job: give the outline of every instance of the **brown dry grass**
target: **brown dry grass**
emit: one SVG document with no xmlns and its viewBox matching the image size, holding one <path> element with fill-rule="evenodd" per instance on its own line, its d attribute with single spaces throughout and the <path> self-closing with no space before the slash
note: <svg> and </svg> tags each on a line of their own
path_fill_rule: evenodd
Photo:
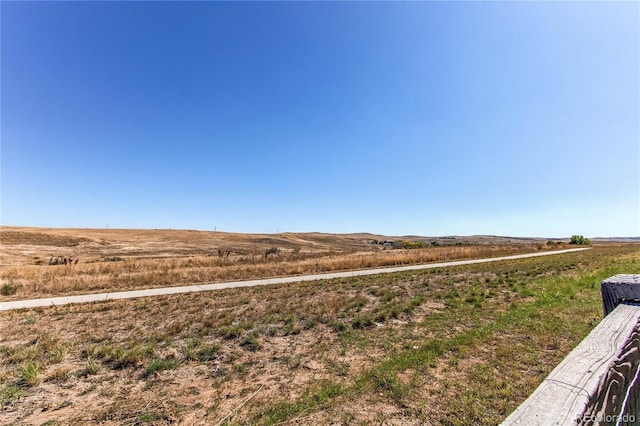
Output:
<svg viewBox="0 0 640 426">
<path fill-rule="evenodd" d="M 258 235 L 166 230 L 76 230 L 13 228 L 3 227 L 0 235 L 3 264 L 0 268 L 0 284 L 10 289 L 0 296 L 0 300 L 12 300 L 24 298 L 123 290 L 299 275 L 328 272 L 498 256 L 559 248 L 563 245 L 547 245 L 537 241 L 525 240 L 509 245 L 459 245 L 409 249 L 391 249 L 370 243 L 374 236 L 380 239 L 390 238 L 363 234 L 340 235 L 318 234 L 294 234 Z M 47 265 L 51 256 L 71 257 L 81 261 L 76 265 Z M 280 253 L 265 258 L 264 251 L 272 247 L 278 248 Z M 228 256 L 218 254 L 218 250 L 229 251 Z"/>
<path fill-rule="evenodd" d="M 228 424 L 496 424 L 515 408 L 582 337 L 594 326 L 601 316 L 598 280 L 616 273 L 640 273 L 640 251 L 633 247 L 604 247 L 564 255 L 373 276 L 98 303 L 4 312 L 0 316 L 0 424 L 173 424 L 196 425 L 214 424 L 229 415 Z"/>
</svg>

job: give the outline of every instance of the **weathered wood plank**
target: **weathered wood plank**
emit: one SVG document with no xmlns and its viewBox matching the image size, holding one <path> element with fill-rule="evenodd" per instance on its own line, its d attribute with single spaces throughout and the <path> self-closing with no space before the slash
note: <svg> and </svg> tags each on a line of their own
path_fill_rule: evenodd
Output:
<svg viewBox="0 0 640 426">
<path fill-rule="evenodd" d="M 600 384 L 596 393 L 592 395 L 583 414 L 577 423 L 582 426 L 588 426 L 600 424 L 614 424 L 629 425 L 636 424 L 635 419 L 639 412 L 637 408 L 638 400 L 638 387 L 637 382 L 640 363 L 640 322 L 635 327 L 618 356 L 610 366 L 604 378 L 600 380 Z M 619 417 L 621 421 L 617 422 Z"/>
<path fill-rule="evenodd" d="M 628 304 L 620 304 L 594 328 L 591 332 L 551 373 L 525 402 L 512 413 L 502 424 L 506 426 L 515 425 L 574 425 L 582 419 L 586 419 L 585 412 L 593 404 L 592 412 L 601 413 L 608 410 L 610 405 L 601 402 L 610 399 L 620 402 L 620 395 L 626 392 L 628 385 L 632 380 L 638 365 L 639 335 L 640 307 Z"/>
</svg>

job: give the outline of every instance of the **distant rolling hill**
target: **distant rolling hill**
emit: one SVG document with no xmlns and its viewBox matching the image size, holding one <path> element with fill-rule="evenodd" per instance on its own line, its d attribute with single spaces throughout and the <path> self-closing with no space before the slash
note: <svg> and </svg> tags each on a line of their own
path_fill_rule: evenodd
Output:
<svg viewBox="0 0 640 426">
<path fill-rule="evenodd" d="M 567 243 L 570 238 L 535 238 L 483 235 L 461 236 L 440 236 L 436 237 L 412 235 L 392 236 L 363 233 L 335 234 L 315 232 L 264 234 L 256 234 L 187 230 L 157 229 L 83 229 L 0 226 L 0 265 L 45 263 L 53 256 L 83 257 L 83 261 L 96 261 L 106 258 L 137 258 L 209 255 L 214 257 L 220 251 L 240 255 L 263 252 L 272 248 L 287 251 L 295 251 L 310 254 L 343 253 L 363 252 L 401 248 L 461 245 L 489 245 L 506 246 L 538 244 L 546 244 L 549 240 L 559 243 Z M 624 238 L 594 238 L 594 243 L 640 243 L 640 237 Z"/>
<path fill-rule="evenodd" d="M 600 242 L 605 243 L 605 242 L 628 243 L 640 243 L 640 237 L 596 237 L 594 238 L 590 238 L 592 242 Z"/>
</svg>

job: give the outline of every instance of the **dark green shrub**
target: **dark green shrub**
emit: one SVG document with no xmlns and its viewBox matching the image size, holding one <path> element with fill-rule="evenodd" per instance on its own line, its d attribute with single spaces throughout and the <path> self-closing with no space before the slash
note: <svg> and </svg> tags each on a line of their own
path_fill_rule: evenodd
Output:
<svg viewBox="0 0 640 426">
<path fill-rule="evenodd" d="M 581 235 L 573 235 L 570 240 L 570 244 L 579 245 L 590 245 L 591 241 L 587 238 Z"/>
<path fill-rule="evenodd" d="M 13 284 L 8 283 L 1 286 L 0 290 L 0 294 L 4 295 L 2 296 L 7 296 L 12 295 L 16 293 L 18 288 L 17 285 L 13 285 Z"/>
</svg>

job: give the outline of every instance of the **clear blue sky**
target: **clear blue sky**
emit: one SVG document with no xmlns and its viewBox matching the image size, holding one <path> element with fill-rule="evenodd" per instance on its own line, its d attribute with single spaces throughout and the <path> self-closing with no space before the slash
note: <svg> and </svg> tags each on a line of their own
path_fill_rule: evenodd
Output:
<svg viewBox="0 0 640 426">
<path fill-rule="evenodd" d="M 1 1 L 1 224 L 26 226 L 212 229 L 243 232 L 307 231 L 437 235 L 466 234 L 560 237 L 578 233 L 588 236 L 639 236 L 640 232 L 640 2 L 620 2 L 30 2 Z"/>
</svg>

